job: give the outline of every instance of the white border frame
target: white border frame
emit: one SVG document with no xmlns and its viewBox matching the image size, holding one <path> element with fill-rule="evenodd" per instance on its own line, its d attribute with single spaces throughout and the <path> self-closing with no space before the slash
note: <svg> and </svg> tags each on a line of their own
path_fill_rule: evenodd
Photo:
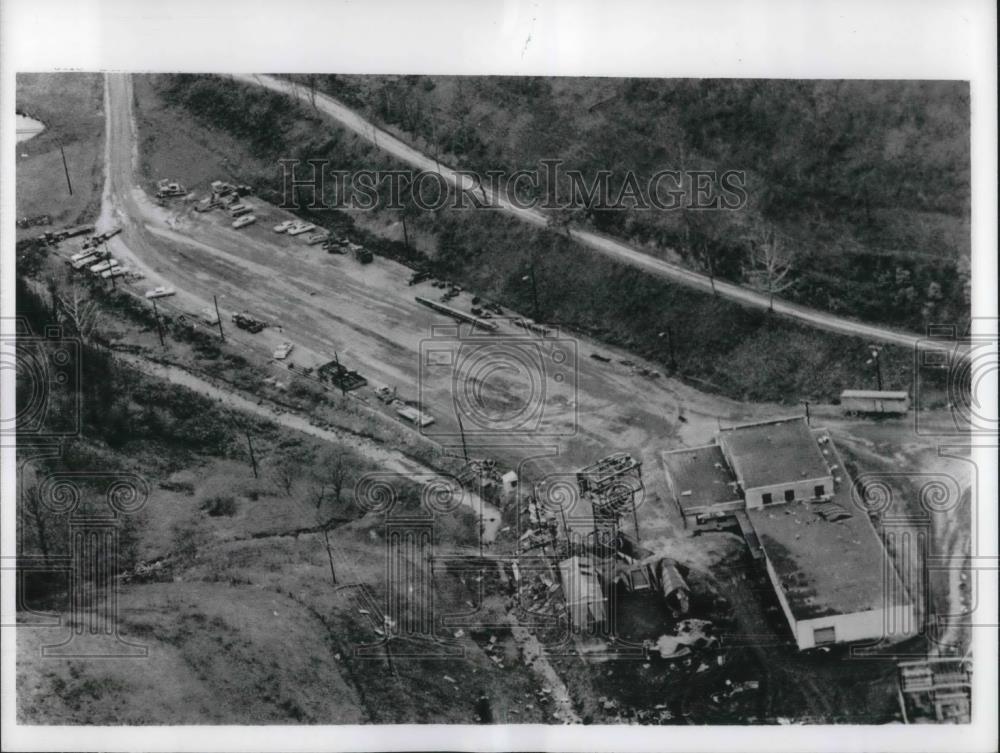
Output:
<svg viewBox="0 0 1000 753">
<path fill-rule="evenodd" d="M 294 0 L 266 5 L 236 0 L 5 0 L 0 7 L 0 145 L 2 165 L 0 242 L 0 315 L 13 316 L 14 212 L 14 79 L 16 71 L 85 70 L 260 72 L 303 71 L 706 77 L 967 79 L 972 87 L 973 309 L 976 317 L 997 317 L 997 187 L 996 8 L 990 1 L 914 2 L 895 0 L 773 0 L 769 2 L 571 2 L 400 0 L 369 2 Z M 975 630 L 975 727 L 660 727 L 428 726 L 348 727 L 145 727 L 141 728 L 19 727 L 14 720 L 13 640 L 10 630 L 2 635 L 3 750 L 335 750 L 436 749 L 687 750 L 959 751 L 996 749 L 996 628 Z M 979 499 L 996 501 L 996 451 L 986 448 L 975 453 L 982 472 Z M 996 505 L 980 505 L 979 554 L 996 556 Z M 11 501 L 15 483 L 13 451 L 3 450 L 1 497 Z M 983 573 L 984 612 L 996 621 L 996 573 Z M 2 505 L 3 553 L 13 551 L 13 506 Z M 4 372 L 2 406 L 7 416 L 13 413 L 12 378 Z M 12 573 L 2 572 L 4 612 L 13 607 Z"/>
</svg>

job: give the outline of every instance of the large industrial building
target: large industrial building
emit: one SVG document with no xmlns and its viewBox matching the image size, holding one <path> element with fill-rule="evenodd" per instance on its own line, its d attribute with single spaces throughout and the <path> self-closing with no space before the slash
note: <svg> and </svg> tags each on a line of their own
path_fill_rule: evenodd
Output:
<svg viewBox="0 0 1000 753">
<path fill-rule="evenodd" d="M 902 639 L 916 633 L 914 605 L 866 512 L 851 503 L 851 481 L 826 430 L 810 428 L 804 417 L 797 417 L 732 427 L 719 432 L 717 444 L 663 453 L 669 485 L 675 502 L 687 526 L 699 531 L 739 526 L 755 558 L 762 560 L 799 649 L 835 643 Z"/>
</svg>

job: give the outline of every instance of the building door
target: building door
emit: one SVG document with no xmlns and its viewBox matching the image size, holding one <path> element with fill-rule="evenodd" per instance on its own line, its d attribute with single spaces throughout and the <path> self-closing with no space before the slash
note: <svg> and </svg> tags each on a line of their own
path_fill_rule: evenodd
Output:
<svg viewBox="0 0 1000 753">
<path fill-rule="evenodd" d="M 836 642 L 835 630 L 834 626 L 814 629 L 814 644 L 818 646 L 826 644 L 831 644 Z"/>
</svg>

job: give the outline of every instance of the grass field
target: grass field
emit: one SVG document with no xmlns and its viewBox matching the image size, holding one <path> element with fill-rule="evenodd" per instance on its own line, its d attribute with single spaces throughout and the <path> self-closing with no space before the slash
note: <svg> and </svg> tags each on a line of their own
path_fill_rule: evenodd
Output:
<svg viewBox="0 0 1000 753">
<path fill-rule="evenodd" d="M 50 214 L 54 226 L 71 225 L 93 220 L 98 213 L 103 183 L 104 140 L 103 77 L 97 73 L 22 73 L 17 76 L 17 111 L 42 122 L 46 128 L 39 135 L 17 145 L 16 190 L 17 217 Z M 72 189 L 70 195 L 60 152 L 60 143 L 64 148 Z M 18 238 L 38 235 L 44 228 L 18 229 Z"/>
</svg>

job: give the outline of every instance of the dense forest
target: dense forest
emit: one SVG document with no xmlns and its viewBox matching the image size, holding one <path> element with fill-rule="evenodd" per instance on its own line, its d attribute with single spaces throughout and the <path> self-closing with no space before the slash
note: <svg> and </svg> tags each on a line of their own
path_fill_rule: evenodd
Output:
<svg viewBox="0 0 1000 753">
<path fill-rule="evenodd" d="M 660 169 L 744 171 L 749 204 L 740 211 L 579 210 L 571 220 L 645 246 L 650 253 L 678 255 L 688 263 L 737 282 L 747 282 L 747 240 L 762 223 L 774 229 L 789 251 L 791 274 L 783 296 L 824 310 L 919 331 L 940 321 L 965 323 L 969 315 L 970 186 L 969 93 L 966 83 L 937 81 L 607 79 L 494 77 L 308 76 L 295 80 L 340 99 L 419 144 L 445 162 L 478 171 L 536 169 L 543 159 L 557 159 L 586 176 L 609 170 L 612 193 L 619 191 L 629 171 L 645 181 Z"/>
</svg>

